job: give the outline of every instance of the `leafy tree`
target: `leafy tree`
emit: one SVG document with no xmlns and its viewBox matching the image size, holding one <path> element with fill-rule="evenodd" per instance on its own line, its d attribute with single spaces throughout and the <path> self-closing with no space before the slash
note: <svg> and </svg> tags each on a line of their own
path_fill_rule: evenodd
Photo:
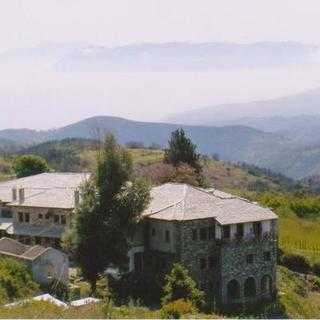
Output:
<svg viewBox="0 0 320 320">
<path fill-rule="evenodd" d="M 203 292 L 197 289 L 195 281 L 189 276 L 188 272 L 181 264 L 175 263 L 169 275 L 166 276 L 166 282 L 163 290 L 164 292 L 164 296 L 161 303 L 165 304 L 181 299 L 188 300 L 186 301 L 191 301 L 194 305 L 199 306 L 203 301 L 204 296 Z"/>
<path fill-rule="evenodd" d="M 29 176 L 42 173 L 50 171 L 47 162 L 42 158 L 38 156 L 32 155 L 23 155 L 21 156 L 16 158 L 13 164 L 13 168 L 18 178 Z"/>
<path fill-rule="evenodd" d="M 179 166 L 180 164 L 185 163 L 189 165 L 195 169 L 198 173 L 201 171 L 201 167 L 199 159 L 200 159 L 200 155 L 196 152 L 197 146 L 193 143 L 192 143 L 191 139 L 187 137 L 184 130 L 181 128 L 171 133 L 171 138 L 168 143 L 169 143 L 169 148 L 165 150 L 165 157 L 164 159 L 166 163 L 169 163 L 175 166 Z"/>
<path fill-rule="evenodd" d="M 99 154 L 97 168 L 92 180 L 87 182 L 81 191 L 82 196 L 82 200 L 76 211 L 73 232 L 72 248 L 84 276 L 90 283 L 94 293 L 96 289 L 96 283 L 99 276 L 108 266 L 115 266 L 121 268 L 127 266 L 127 255 L 130 245 L 129 241 L 130 237 L 134 232 L 135 227 L 139 220 L 140 215 L 147 205 L 150 199 L 150 187 L 142 180 L 132 179 L 132 160 L 129 154 L 122 148 L 117 143 L 114 136 L 110 135 L 106 137 L 103 148 Z"/>
<path fill-rule="evenodd" d="M 1 258 L 0 261 L 0 302 L 2 303 L 7 302 L 14 299 L 19 299 L 31 296 L 36 293 L 39 289 L 38 285 L 32 280 L 32 276 L 31 272 L 26 265 L 13 259 Z"/>
</svg>

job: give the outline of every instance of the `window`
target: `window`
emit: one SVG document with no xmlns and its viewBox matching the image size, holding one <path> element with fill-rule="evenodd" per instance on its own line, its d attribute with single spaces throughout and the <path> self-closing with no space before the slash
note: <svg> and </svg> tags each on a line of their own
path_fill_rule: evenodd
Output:
<svg viewBox="0 0 320 320">
<path fill-rule="evenodd" d="M 201 258 L 200 261 L 200 268 L 201 270 L 205 270 L 207 267 L 207 263 L 205 258 Z"/>
<path fill-rule="evenodd" d="M 209 257 L 208 260 L 208 264 L 210 269 L 214 269 L 217 265 L 217 258 L 215 257 Z"/>
<path fill-rule="evenodd" d="M 48 220 L 50 219 L 50 214 L 48 212 L 45 216 L 45 219 Z"/>
<path fill-rule="evenodd" d="M 207 228 L 201 228 L 200 231 L 200 240 L 207 240 Z"/>
<path fill-rule="evenodd" d="M 60 219 L 59 220 L 59 215 L 54 215 L 54 223 L 58 224 Z"/>
<path fill-rule="evenodd" d="M 1 212 L 1 217 L 6 218 L 12 218 L 12 212 L 8 210 L 4 209 L 2 209 Z"/>
<path fill-rule="evenodd" d="M 242 239 L 244 235 L 244 225 L 242 224 L 237 224 L 237 237 L 238 239 Z"/>
<path fill-rule="evenodd" d="M 213 226 L 211 227 L 209 227 L 208 230 L 208 237 L 210 240 L 215 238 L 215 227 Z"/>
<path fill-rule="evenodd" d="M 143 256 L 142 252 L 138 252 L 134 254 L 134 268 L 135 272 L 142 272 L 143 270 Z"/>
<path fill-rule="evenodd" d="M 198 230 L 197 229 L 193 229 L 192 232 L 192 239 L 193 241 L 197 241 L 198 239 Z"/>
<path fill-rule="evenodd" d="M 253 229 L 255 237 L 259 237 L 258 238 L 261 236 L 262 232 L 262 227 L 261 222 L 255 222 L 253 225 Z"/>
<path fill-rule="evenodd" d="M 240 298 L 240 285 L 238 281 L 234 279 L 229 282 L 227 286 L 227 295 L 229 300 L 232 300 Z"/>
<path fill-rule="evenodd" d="M 271 259 L 271 253 L 268 251 L 267 251 L 263 253 L 264 261 L 270 261 Z"/>
<path fill-rule="evenodd" d="M 265 275 L 261 280 L 261 291 L 263 294 L 267 294 L 271 293 L 272 289 L 272 281 L 270 276 L 269 275 Z"/>
<path fill-rule="evenodd" d="M 170 232 L 171 231 L 167 230 L 165 232 L 165 241 L 168 243 L 170 243 L 170 239 L 171 241 L 170 236 Z"/>
<path fill-rule="evenodd" d="M 19 218 L 19 222 L 22 223 L 23 223 L 24 219 L 23 218 L 23 213 L 21 212 L 18 213 Z"/>
<path fill-rule="evenodd" d="M 256 286 L 255 279 L 251 277 L 245 281 L 244 288 L 244 296 L 247 297 L 254 297 L 256 294 Z"/>
<path fill-rule="evenodd" d="M 25 223 L 29 223 L 30 221 L 30 214 L 29 213 L 25 213 L 24 216 Z"/>
<path fill-rule="evenodd" d="M 247 264 L 252 264 L 254 261 L 254 255 L 252 254 L 248 254 L 246 257 Z"/>
<path fill-rule="evenodd" d="M 227 225 L 223 226 L 223 238 L 226 239 L 230 239 L 230 225 Z"/>
<path fill-rule="evenodd" d="M 41 245 L 41 238 L 39 237 L 35 237 L 35 241 L 36 245 Z"/>
<path fill-rule="evenodd" d="M 61 215 L 60 219 L 61 217 L 61 223 L 62 225 L 66 225 L 66 216 L 65 215 Z"/>
<path fill-rule="evenodd" d="M 154 238 L 156 236 L 156 232 L 155 228 L 152 228 L 152 229 L 151 233 Z"/>
<path fill-rule="evenodd" d="M 42 220 L 43 218 L 43 214 L 38 214 L 38 219 Z"/>
</svg>

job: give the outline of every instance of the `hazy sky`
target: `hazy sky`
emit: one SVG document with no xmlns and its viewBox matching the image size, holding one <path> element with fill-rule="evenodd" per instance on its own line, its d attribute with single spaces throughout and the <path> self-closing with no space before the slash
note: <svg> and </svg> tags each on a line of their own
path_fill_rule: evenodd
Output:
<svg viewBox="0 0 320 320">
<path fill-rule="evenodd" d="M 46 43 L 84 43 L 111 46 L 130 43 L 184 41 L 197 42 L 222 41 L 239 42 L 274 41 L 294 41 L 319 44 L 320 16 L 320 4 L 318 0 L 172 0 L 1 0 L 0 16 L 0 51 L 6 51 L 10 49 L 30 47 Z M 208 73 L 194 72 L 190 73 L 118 74 L 89 73 L 84 76 L 76 74 L 61 74 L 49 71 L 36 63 L 21 65 L 0 64 L 0 128 L 17 127 L 47 128 L 66 124 L 93 115 L 115 115 L 144 120 L 158 120 L 167 114 L 211 104 L 269 98 L 294 93 L 315 87 L 320 83 L 319 70 L 312 68 L 307 69 L 293 68 L 274 71 L 252 72 L 221 72 Z"/>
<path fill-rule="evenodd" d="M 291 40 L 312 43 L 319 42 L 320 16 L 320 5 L 318 0 L 270 0 L 266 1 L 246 0 L 99 0 L 2 0 L 0 14 L 1 26 L 0 30 L 1 48 L 23 47 L 44 42 L 76 42 L 81 41 L 99 44 L 119 44 L 137 42 L 193 41 L 216 41 L 249 42 L 265 40 Z"/>
</svg>

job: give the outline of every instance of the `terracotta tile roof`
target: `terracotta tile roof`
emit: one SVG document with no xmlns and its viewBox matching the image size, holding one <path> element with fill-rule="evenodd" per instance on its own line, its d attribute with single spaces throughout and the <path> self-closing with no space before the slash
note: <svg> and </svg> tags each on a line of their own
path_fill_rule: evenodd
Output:
<svg viewBox="0 0 320 320">
<path fill-rule="evenodd" d="M 203 189 L 184 184 L 167 183 L 167 184 L 152 188 L 151 195 L 152 199 L 151 203 L 144 213 L 144 215 L 154 219 L 182 221 L 187 220 L 192 220 L 208 218 L 214 218 L 219 224 L 231 224 L 258 221 L 276 219 L 278 218 L 270 209 L 262 207 L 257 204 L 236 196 L 216 190 L 212 190 L 208 191 Z"/>
</svg>

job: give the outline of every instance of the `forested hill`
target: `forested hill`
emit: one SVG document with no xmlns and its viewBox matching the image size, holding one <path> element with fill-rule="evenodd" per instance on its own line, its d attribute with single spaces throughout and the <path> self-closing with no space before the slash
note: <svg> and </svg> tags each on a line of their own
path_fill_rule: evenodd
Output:
<svg viewBox="0 0 320 320">
<path fill-rule="evenodd" d="M 301 179 L 320 174 L 320 148 L 316 146 L 306 146 L 296 143 L 292 137 L 284 136 L 278 133 L 268 133 L 248 127 L 239 125 L 235 126 L 215 127 L 182 125 L 163 123 L 137 122 L 121 118 L 102 116 L 90 118 L 58 129 L 43 131 L 38 131 L 27 129 L 16 130 L 12 129 L 0 131 L 0 152 L 8 152 L 10 145 L 14 146 L 14 152 L 19 147 L 33 146 L 40 143 L 71 138 L 97 140 L 101 139 L 106 133 L 111 132 L 115 134 L 121 144 L 125 144 L 132 141 L 141 143 L 145 146 L 156 144 L 165 147 L 172 131 L 180 127 L 184 128 L 188 136 L 198 145 L 198 149 L 202 154 L 211 155 L 218 155 L 223 160 L 235 162 L 243 162 L 270 169 L 295 179 Z"/>
</svg>

